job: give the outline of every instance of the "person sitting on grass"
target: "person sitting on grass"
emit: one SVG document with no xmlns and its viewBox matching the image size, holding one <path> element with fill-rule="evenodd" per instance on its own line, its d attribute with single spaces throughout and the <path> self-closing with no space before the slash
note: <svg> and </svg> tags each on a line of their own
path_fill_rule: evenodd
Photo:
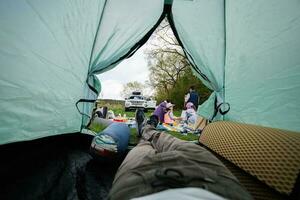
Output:
<svg viewBox="0 0 300 200">
<path fill-rule="evenodd" d="M 188 102 L 186 105 L 186 117 L 185 121 L 186 120 L 188 124 L 195 124 L 197 120 L 197 116 L 198 118 L 196 108 L 192 102 Z"/>
<path fill-rule="evenodd" d="M 202 146 L 186 141 L 178 139 L 167 133 L 156 130 L 159 120 L 156 115 L 152 115 L 148 121 L 145 116 L 143 111 L 139 109 L 136 113 L 137 130 L 140 137 L 140 142 L 127 155 L 120 166 L 116 174 L 109 194 L 108 199 L 112 200 L 127 199 L 138 199 L 142 200 L 157 199 L 187 199 L 191 200 L 202 199 L 213 199 L 217 200 L 232 199 L 247 200 L 252 198 L 248 192 L 243 188 L 239 182 L 225 166 L 210 152 Z"/>
<path fill-rule="evenodd" d="M 157 116 L 159 120 L 160 123 L 164 123 L 164 116 L 167 111 L 166 110 L 166 106 L 168 102 L 169 104 L 169 100 L 164 100 L 166 101 L 161 102 L 156 108 L 153 114 Z"/>
<path fill-rule="evenodd" d="M 173 108 L 175 105 L 171 103 L 167 103 L 166 106 L 166 111 L 167 111 L 164 116 L 164 123 L 173 125 L 176 122 L 174 121 L 179 121 L 183 118 L 174 116 L 173 112 Z"/>
</svg>

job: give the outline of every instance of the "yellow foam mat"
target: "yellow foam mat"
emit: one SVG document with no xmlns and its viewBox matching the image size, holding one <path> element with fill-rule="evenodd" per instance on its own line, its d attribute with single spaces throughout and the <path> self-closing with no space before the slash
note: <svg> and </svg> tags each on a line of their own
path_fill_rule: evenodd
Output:
<svg viewBox="0 0 300 200">
<path fill-rule="evenodd" d="M 261 181 L 280 192 L 289 195 L 292 191 L 297 177 L 300 170 L 300 133 L 251 125 L 242 124 L 233 122 L 226 122 L 215 122 L 208 125 L 203 131 L 199 140 L 203 144 L 215 152 L 233 163 L 250 174 L 256 177 Z"/>
<path fill-rule="evenodd" d="M 252 196 L 255 200 L 286 200 L 291 199 L 286 195 L 284 195 L 260 181 L 256 178 L 252 176 L 235 165 L 219 155 L 212 151 L 211 152 L 232 172 L 232 173 L 239 181 L 243 186 Z"/>
</svg>

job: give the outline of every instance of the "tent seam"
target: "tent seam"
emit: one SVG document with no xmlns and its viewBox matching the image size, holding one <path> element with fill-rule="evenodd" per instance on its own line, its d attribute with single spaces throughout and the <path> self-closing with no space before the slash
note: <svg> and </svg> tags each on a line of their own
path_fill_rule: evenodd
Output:
<svg viewBox="0 0 300 200">
<path fill-rule="evenodd" d="M 89 75 L 90 68 L 91 66 L 92 58 L 94 51 L 96 42 L 98 37 L 98 33 L 100 28 L 100 24 L 101 24 L 105 9 L 107 1 L 108 0 L 105 0 L 102 11 L 101 16 L 100 16 L 96 31 L 94 38 L 94 39 L 90 55 L 88 70 L 88 77 Z"/>
<path fill-rule="evenodd" d="M 102 10 L 101 15 L 98 22 L 97 28 L 95 34 L 91 51 L 89 61 L 88 67 L 88 71 L 86 79 L 86 84 L 87 84 L 89 89 L 93 91 L 94 93 L 98 95 L 98 91 L 91 85 L 90 85 L 88 80 L 90 75 L 91 63 L 92 58 L 95 47 L 95 46 L 97 39 L 98 34 L 102 20 L 106 5 L 107 1 L 108 0 L 105 0 Z M 76 103 L 75 105 L 78 111 L 81 115 L 81 121 L 80 132 L 82 132 L 82 130 L 84 127 L 83 116 L 88 116 L 88 118 L 92 118 L 90 116 L 80 111 L 78 107 L 78 103 L 81 102 L 86 102 L 91 103 L 96 101 L 96 99 L 79 99 Z"/>
<path fill-rule="evenodd" d="M 130 57 L 142 46 L 146 43 L 152 34 L 159 25 L 164 18 L 165 18 L 166 12 L 166 4 L 162 13 L 158 20 L 150 30 L 146 33 L 144 37 L 143 37 L 136 43 L 131 47 L 129 51 L 115 61 L 114 61 L 105 67 L 101 69 L 94 71 L 95 74 L 99 73 L 105 70 L 109 67 L 119 62 L 120 61 Z"/>
<path fill-rule="evenodd" d="M 225 100 L 225 73 L 226 61 L 227 47 L 226 43 L 227 39 L 226 30 L 226 0 L 224 0 L 224 12 L 223 10 L 224 14 L 224 60 L 223 75 L 223 103 L 227 102 Z M 225 119 L 225 115 L 222 115 L 223 120 Z"/>
<path fill-rule="evenodd" d="M 212 82 L 208 79 L 208 78 L 197 66 L 192 56 L 186 49 L 184 46 L 183 42 L 182 42 L 178 33 L 176 29 L 175 23 L 174 23 L 172 11 L 172 7 L 171 7 L 169 12 L 167 16 L 167 18 L 168 20 L 175 37 L 179 43 L 179 44 L 182 48 L 185 55 L 189 64 L 190 64 L 192 69 L 193 69 L 206 81 L 210 83 Z"/>
</svg>

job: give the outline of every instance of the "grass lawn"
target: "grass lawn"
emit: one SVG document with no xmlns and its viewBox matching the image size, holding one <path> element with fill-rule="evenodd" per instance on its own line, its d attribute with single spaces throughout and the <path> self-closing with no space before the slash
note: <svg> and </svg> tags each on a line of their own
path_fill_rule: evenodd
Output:
<svg viewBox="0 0 300 200">
<path fill-rule="evenodd" d="M 135 115 L 135 111 L 125 112 L 123 106 L 121 105 L 115 105 L 111 106 L 110 104 L 109 109 L 110 109 L 114 111 L 115 115 L 121 114 L 123 116 L 125 113 L 127 117 L 134 117 Z M 190 134 L 184 135 L 180 134 L 182 133 L 170 131 L 164 131 L 178 138 L 183 140 L 190 141 L 198 140 L 198 136 L 194 134 Z M 129 131 L 131 131 L 130 142 L 128 143 L 133 145 L 138 143 L 138 141 L 137 132 L 135 128 L 133 128 Z M 89 128 L 93 131 L 97 133 L 98 133 L 105 129 L 105 127 L 95 123 L 92 123 Z M 181 112 L 181 110 L 175 110 L 174 113 L 175 116 L 180 116 Z M 151 115 L 153 111 L 147 111 L 149 112 L 145 113 L 146 117 L 152 116 Z"/>
</svg>

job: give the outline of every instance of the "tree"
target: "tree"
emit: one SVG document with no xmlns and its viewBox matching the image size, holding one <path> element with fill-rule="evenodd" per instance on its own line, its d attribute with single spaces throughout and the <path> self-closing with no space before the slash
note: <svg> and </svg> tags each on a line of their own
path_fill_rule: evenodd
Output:
<svg viewBox="0 0 300 200">
<path fill-rule="evenodd" d="M 200 92 L 200 103 L 207 99 L 211 92 L 210 90 L 206 88 L 203 84 L 197 77 L 193 75 L 190 64 L 177 40 L 174 35 L 167 20 L 165 19 L 156 30 L 153 35 L 151 39 L 150 47 L 146 51 L 149 69 L 150 71 L 149 83 L 155 90 L 156 101 L 160 102 L 166 99 L 170 99 L 174 103 L 178 105 L 177 108 L 183 107 L 184 95 L 188 90 L 191 85 L 195 86 L 199 94 Z"/>
<path fill-rule="evenodd" d="M 155 88 L 162 88 L 166 91 L 165 92 L 169 93 L 170 88 L 173 88 L 176 84 L 178 80 L 185 72 L 188 66 L 187 62 L 183 62 L 179 57 L 178 59 L 178 55 L 172 54 L 166 54 L 164 55 L 160 54 L 162 55 L 157 55 L 152 64 L 149 64 L 150 75 L 150 84 Z"/>
<path fill-rule="evenodd" d="M 133 91 L 138 91 L 143 93 L 143 92 L 145 89 L 145 85 L 139 82 L 135 81 L 133 82 L 128 82 L 127 84 L 123 85 L 123 88 L 121 92 L 121 96 L 125 98 L 131 95 Z"/>
<path fill-rule="evenodd" d="M 169 94 L 171 88 L 175 86 L 178 79 L 183 75 L 185 70 L 190 66 L 185 56 L 181 47 L 175 37 L 168 23 L 167 19 L 165 19 L 156 30 L 151 39 L 150 48 L 146 51 L 149 69 L 150 71 L 150 81 L 151 85 L 157 92 L 160 91 Z"/>
</svg>

